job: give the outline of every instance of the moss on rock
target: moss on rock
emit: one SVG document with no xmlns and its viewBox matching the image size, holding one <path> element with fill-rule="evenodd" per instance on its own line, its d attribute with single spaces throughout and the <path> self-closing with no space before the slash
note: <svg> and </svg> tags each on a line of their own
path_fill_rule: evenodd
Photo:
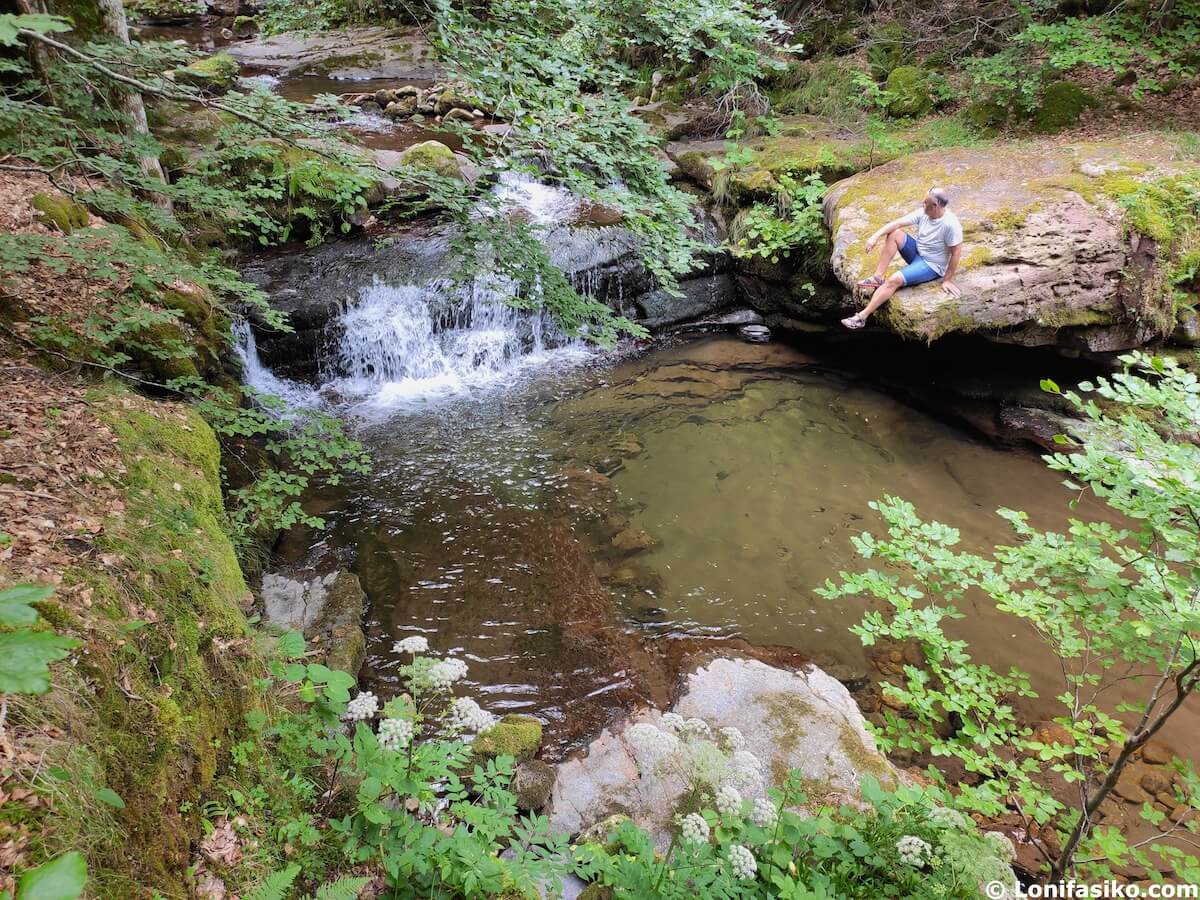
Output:
<svg viewBox="0 0 1200 900">
<path fill-rule="evenodd" d="M 1054 133 L 1077 125 L 1084 110 L 1098 106 L 1096 99 L 1081 87 L 1069 81 L 1059 81 L 1051 84 L 1045 88 L 1039 105 L 1034 116 L 1034 128 L 1041 133 Z"/>
<path fill-rule="evenodd" d="M 53 691 L 12 709 L 25 722 L 58 729 L 59 737 L 45 747 L 45 763 L 72 773 L 69 780 L 42 778 L 33 785 L 54 800 L 39 807 L 35 855 L 49 857 L 68 849 L 81 850 L 88 858 L 91 892 L 102 897 L 188 896 L 187 871 L 203 827 L 198 809 L 226 751 L 241 736 L 245 713 L 258 702 L 251 685 L 263 666 L 241 642 L 250 632 L 241 606 L 249 596 L 226 525 L 218 471 L 219 449 L 214 433 L 191 407 L 151 402 L 118 388 L 104 387 L 88 398 L 94 413 L 113 429 L 121 457 L 121 469 L 97 475 L 117 487 L 125 507 L 104 522 L 95 563 L 83 562 L 64 572 L 64 585 L 89 592 L 92 604 L 77 615 L 64 611 L 54 617 L 84 642 L 71 665 L 58 668 Z M 118 809 L 95 801 L 95 788 L 113 789 L 125 805 Z M 0 811 L 0 821 L 8 821 L 8 807 Z"/>
<path fill-rule="evenodd" d="M 198 60 L 182 68 L 175 71 L 175 80 L 179 83 L 186 84 L 213 93 L 224 93 L 235 86 L 240 68 L 238 63 L 229 53 L 217 53 L 212 56 Z"/>
<path fill-rule="evenodd" d="M 906 65 L 895 68 L 887 78 L 886 88 L 890 98 L 887 109 L 891 116 L 899 118 L 915 118 L 932 112 L 935 105 L 929 74 L 919 67 Z"/>
<path fill-rule="evenodd" d="M 453 152 L 447 145 L 435 140 L 428 140 L 409 147 L 400 156 L 400 164 L 430 171 L 444 177 L 461 177 L 461 166 Z"/>
<path fill-rule="evenodd" d="M 505 716 L 492 728 L 476 737 L 471 745 L 476 760 L 484 760 L 502 756 L 510 756 L 520 762 L 531 758 L 541 745 L 543 731 L 541 723 L 533 717 L 526 715 L 511 714 Z"/>
<path fill-rule="evenodd" d="M 963 115 L 970 124 L 981 132 L 990 133 L 1000 128 L 1007 122 L 1010 112 L 1008 105 L 996 98 L 985 98 L 971 103 L 965 108 Z"/>
<path fill-rule="evenodd" d="M 88 227 L 89 222 L 88 210 L 81 204 L 64 195 L 43 193 L 38 193 L 31 199 L 31 205 L 37 212 L 42 222 L 65 234 L 70 234 L 74 229 Z"/>
</svg>

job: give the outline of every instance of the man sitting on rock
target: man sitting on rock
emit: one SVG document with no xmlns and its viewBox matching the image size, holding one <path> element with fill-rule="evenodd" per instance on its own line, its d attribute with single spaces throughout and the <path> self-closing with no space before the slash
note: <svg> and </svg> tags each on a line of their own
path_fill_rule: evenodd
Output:
<svg viewBox="0 0 1200 900">
<path fill-rule="evenodd" d="M 870 277 L 858 282 L 858 288 L 873 292 L 869 303 L 859 314 L 840 320 L 849 329 L 862 329 L 870 315 L 899 289 L 942 278 L 942 290 L 951 296 L 958 296 L 960 291 L 953 281 L 962 253 L 963 231 L 958 218 L 948 210 L 949 196 L 942 188 L 932 187 L 926 195 L 921 208 L 888 223 L 869 237 L 865 246 L 869 254 L 881 238 L 886 237 L 875 273 Z M 898 252 L 907 265 L 885 279 L 885 272 Z M 918 231 L 915 238 L 903 229 L 914 225 Z"/>
</svg>

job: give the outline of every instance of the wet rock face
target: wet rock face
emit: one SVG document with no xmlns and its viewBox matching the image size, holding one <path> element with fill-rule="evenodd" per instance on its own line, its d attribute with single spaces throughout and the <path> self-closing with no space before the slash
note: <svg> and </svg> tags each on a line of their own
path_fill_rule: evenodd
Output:
<svg viewBox="0 0 1200 900">
<path fill-rule="evenodd" d="M 965 231 L 963 258 L 955 280 L 963 295 L 955 299 L 942 292 L 940 280 L 899 291 L 885 307 L 880 321 L 898 334 L 929 342 L 953 332 L 978 332 L 988 338 L 1030 346 L 1055 345 L 1096 352 L 1112 352 L 1138 346 L 1155 337 L 1171 313 L 1144 287 L 1152 282 L 1156 264 L 1153 246 L 1126 235 L 1125 210 L 1111 197 L 1115 179 L 1146 181 L 1195 164 L 1166 137 L 1150 135 L 1117 144 L 1040 145 L 1000 148 L 962 148 L 932 151 L 903 158 L 836 183 L 826 196 L 825 216 L 833 237 L 832 266 L 835 277 L 848 290 L 873 270 L 878 251 L 867 253 L 864 242 L 881 225 L 916 209 L 931 184 L 945 186 Z"/>
<path fill-rule="evenodd" d="M 268 293 L 272 306 L 287 314 L 294 331 L 282 333 L 255 327 L 261 361 L 278 373 L 291 378 L 310 378 L 332 365 L 331 352 L 340 336 L 337 321 L 344 308 L 357 299 L 362 289 L 380 281 L 391 284 L 421 284 L 451 275 L 454 264 L 449 247 L 454 232 L 449 227 L 420 223 L 390 232 L 390 237 L 366 236 L 336 242 L 298 253 L 263 255 L 244 268 L 242 275 Z M 619 226 L 581 227 L 563 225 L 552 230 L 546 237 L 553 261 L 579 291 L 595 297 L 619 312 L 655 330 L 724 311 L 734 306 L 735 290 L 726 253 L 714 253 L 700 259 L 697 269 L 681 280 L 679 297 L 657 288 L 642 261 L 634 234 Z M 714 245 L 722 238 L 715 221 L 705 220 L 705 234 Z"/>
<path fill-rule="evenodd" d="M 809 789 L 809 802 L 854 800 L 865 774 L 889 783 L 896 777 L 893 768 L 877 750 L 856 704 L 842 685 L 816 667 L 792 673 L 754 660 L 720 658 L 693 672 L 672 711 L 686 718 L 701 718 L 713 729 L 733 726 L 742 732 L 747 750 L 761 760 L 767 787 L 778 786 L 792 769 L 801 769 Z M 639 765 L 639 750 L 628 740 L 629 728 L 638 723 L 658 723 L 662 714 L 650 709 L 619 728 L 605 731 L 589 747 L 586 756 L 560 764 L 549 811 L 552 826 L 563 832 L 578 833 L 615 814 L 626 815 L 650 830 L 659 846 L 666 846 L 674 814 L 678 811 L 686 786 L 679 776 L 656 774 Z"/>
</svg>

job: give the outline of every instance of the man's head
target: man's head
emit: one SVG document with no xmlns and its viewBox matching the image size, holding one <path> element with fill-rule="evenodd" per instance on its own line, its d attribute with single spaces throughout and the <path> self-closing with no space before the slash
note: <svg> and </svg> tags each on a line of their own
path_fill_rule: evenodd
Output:
<svg viewBox="0 0 1200 900">
<path fill-rule="evenodd" d="M 942 216 L 948 206 L 950 201 L 948 193 L 941 187 L 935 186 L 930 188 L 923 201 L 923 207 L 925 214 L 931 218 L 938 218 Z"/>
</svg>

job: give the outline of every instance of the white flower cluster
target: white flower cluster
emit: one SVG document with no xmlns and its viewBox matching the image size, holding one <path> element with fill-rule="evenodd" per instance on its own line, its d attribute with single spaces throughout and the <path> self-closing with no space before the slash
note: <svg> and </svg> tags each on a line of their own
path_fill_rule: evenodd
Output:
<svg viewBox="0 0 1200 900">
<path fill-rule="evenodd" d="M 666 712 L 660 718 L 660 727 L 668 731 L 676 733 L 683 729 L 686 720 L 681 716 L 672 712 Z"/>
<path fill-rule="evenodd" d="M 646 723 L 638 723 L 628 728 L 625 733 L 625 737 L 634 748 L 645 763 L 652 767 L 656 766 L 670 756 L 678 751 L 680 744 L 679 739 L 673 734 L 661 730 L 653 725 Z"/>
<path fill-rule="evenodd" d="M 741 731 L 735 727 L 729 726 L 719 729 L 718 734 L 724 746 L 727 750 L 734 751 L 743 750 L 746 744 L 745 739 Z"/>
<path fill-rule="evenodd" d="M 728 781 L 749 795 L 761 794 L 765 786 L 765 781 L 762 770 L 762 762 L 752 753 L 745 750 L 739 750 L 734 752 L 731 759 L 731 772 Z"/>
<path fill-rule="evenodd" d="M 686 739 L 711 739 L 712 732 L 708 724 L 701 719 L 693 717 L 685 720 L 679 730 L 680 736 Z"/>
<path fill-rule="evenodd" d="M 772 828 L 778 820 L 778 810 L 772 801 L 766 798 L 756 798 L 753 802 L 750 817 L 752 823 L 763 828 Z"/>
<path fill-rule="evenodd" d="M 997 857 L 1008 863 L 1014 862 L 1016 858 L 1016 851 L 1010 838 L 1002 832 L 996 831 L 987 831 L 983 836 L 993 847 Z"/>
<path fill-rule="evenodd" d="M 710 828 L 703 816 L 697 813 L 692 813 L 684 817 L 681 827 L 682 836 L 685 841 L 698 844 L 707 842 L 710 834 Z"/>
<path fill-rule="evenodd" d="M 755 877 L 757 866 L 753 853 L 745 846 L 734 844 L 728 849 L 728 858 L 730 866 L 730 873 L 736 880 L 749 880 Z"/>
<path fill-rule="evenodd" d="M 936 806 L 931 809 L 927 818 L 931 825 L 943 829 L 962 829 L 967 827 L 969 821 L 963 814 L 949 807 Z"/>
<path fill-rule="evenodd" d="M 414 655 L 427 652 L 430 647 L 426 638 L 422 636 L 411 636 L 394 643 L 393 648 L 393 653 L 404 654 L 412 654 Z"/>
<path fill-rule="evenodd" d="M 405 749 L 412 740 L 414 732 L 414 726 L 411 720 L 399 718 L 385 718 L 379 723 L 378 738 L 380 745 L 386 750 L 399 751 Z"/>
<path fill-rule="evenodd" d="M 344 718 L 354 721 L 371 719 L 379 709 L 379 703 L 377 697 L 371 692 L 362 692 L 348 702 Z"/>
<path fill-rule="evenodd" d="M 413 675 L 412 681 L 414 689 L 438 692 L 447 692 L 453 684 L 466 676 L 467 672 L 467 665 L 460 660 L 454 659 L 436 661 L 423 670 Z"/>
<path fill-rule="evenodd" d="M 483 710 L 473 698 L 458 698 L 451 703 L 448 721 L 450 727 L 466 732 L 481 733 L 493 727 L 498 719 L 492 714 Z"/>
<path fill-rule="evenodd" d="M 922 868 L 932 853 L 932 848 L 926 841 L 916 836 L 908 835 L 901 838 L 895 846 L 902 862 L 915 868 Z"/>
<path fill-rule="evenodd" d="M 727 784 L 719 788 L 716 793 L 715 804 L 718 812 L 725 816 L 734 816 L 740 814 L 742 806 L 742 796 L 734 786 Z"/>
</svg>

